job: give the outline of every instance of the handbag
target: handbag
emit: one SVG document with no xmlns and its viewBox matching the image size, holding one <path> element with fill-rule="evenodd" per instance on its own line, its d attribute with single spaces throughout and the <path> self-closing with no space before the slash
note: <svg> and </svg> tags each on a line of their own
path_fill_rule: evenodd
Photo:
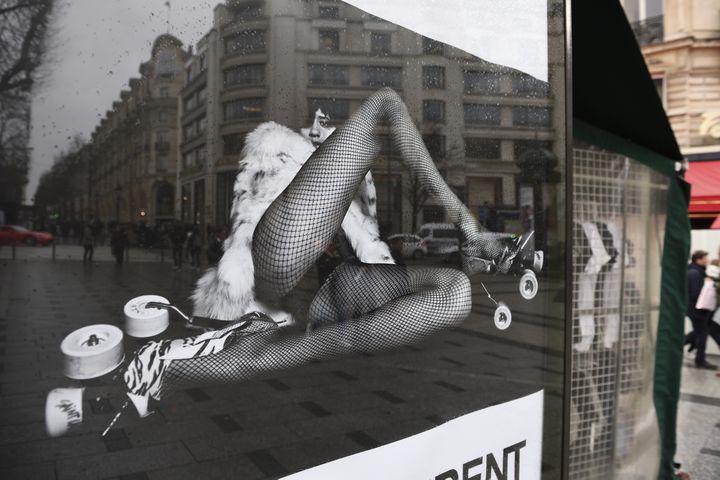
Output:
<svg viewBox="0 0 720 480">
<path fill-rule="evenodd" d="M 695 307 L 697 309 L 713 311 L 717 308 L 717 295 L 715 287 L 713 282 L 704 282 L 703 286 L 697 300 Z"/>
</svg>

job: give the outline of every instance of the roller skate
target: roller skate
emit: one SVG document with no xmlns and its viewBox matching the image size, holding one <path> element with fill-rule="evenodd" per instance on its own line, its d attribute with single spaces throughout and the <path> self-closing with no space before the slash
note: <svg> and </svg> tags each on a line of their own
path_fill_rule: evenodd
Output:
<svg viewBox="0 0 720 480">
<path fill-rule="evenodd" d="M 239 337 L 268 331 L 277 328 L 277 323 L 261 312 L 252 312 L 232 321 L 186 315 L 178 308 L 161 296 L 147 295 L 132 299 L 124 306 L 125 322 L 125 332 L 112 325 L 90 325 L 71 332 L 61 343 L 64 375 L 73 381 L 67 388 L 55 388 L 47 395 L 45 413 L 46 432 L 50 437 L 57 437 L 78 429 L 83 420 L 83 399 L 86 389 L 95 390 L 100 386 L 106 397 L 108 388 L 115 390 L 122 389 L 125 400 L 121 407 L 102 434 L 106 435 L 131 402 L 141 418 L 151 414 L 148 401 L 152 398 L 158 401 L 162 384 L 163 373 L 171 361 L 191 358 L 218 353 Z M 158 336 L 168 328 L 170 319 L 169 311 L 175 311 L 185 327 L 205 330 L 201 335 L 173 340 L 155 340 L 143 344 L 125 361 L 126 347 L 123 342 L 125 335 L 139 339 Z M 96 402 L 108 401 L 98 396 Z"/>
<path fill-rule="evenodd" d="M 463 260 L 463 269 L 469 276 L 477 273 L 510 274 L 521 277 L 518 285 L 520 295 L 526 300 L 532 300 L 536 296 L 539 289 L 539 285 L 536 273 L 540 272 L 544 265 L 544 251 L 534 249 L 534 231 L 531 230 L 519 236 L 497 233 L 484 233 L 478 240 L 463 243 L 461 249 Z M 505 330 L 510 326 L 512 319 L 512 312 L 505 303 L 496 301 L 482 282 L 480 282 L 488 297 L 496 306 L 494 314 L 494 322 L 496 327 L 501 330 Z M 494 259 L 488 259 L 478 256 L 477 252 L 482 251 L 481 241 L 498 242 L 501 247 L 500 253 Z"/>
</svg>

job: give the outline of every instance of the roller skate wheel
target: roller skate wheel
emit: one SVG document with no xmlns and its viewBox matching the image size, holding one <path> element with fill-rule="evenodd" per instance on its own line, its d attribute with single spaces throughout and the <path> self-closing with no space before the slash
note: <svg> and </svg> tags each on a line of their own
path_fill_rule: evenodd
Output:
<svg viewBox="0 0 720 480">
<path fill-rule="evenodd" d="M 494 315 L 494 321 L 495 325 L 499 330 L 503 330 L 507 329 L 510 325 L 512 320 L 512 315 L 510 310 L 505 304 L 501 303 L 497 305 Z"/>
<path fill-rule="evenodd" d="M 537 277 L 532 270 L 524 270 L 519 283 L 519 290 L 521 295 L 524 299 L 529 300 L 533 299 L 537 294 L 539 287 Z"/>
<path fill-rule="evenodd" d="M 100 324 L 84 327 L 76 330 L 65 337 L 60 346 L 64 359 L 64 372 L 67 377 L 74 379 L 89 379 L 99 377 L 110 372 L 119 366 L 123 359 L 124 353 L 122 340 L 124 335 L 120 329 L 111 325 Z"/>
<path fill-rule="evenodd" d="M 60 388 L 51 390 L 46 398 L 45 415 L 46 433 L 51 437 L 57 437 L 65 434 L 74 426 L 82 423 L 82 398 L 83 388 Z"/>
<path fill-rule="evenodd" d="M 149 308 L 145 308 L 146 304 L 150 302 L 169 303 L 167 299 L 161 296 L 155 295 L 143 295 L 132 299 L 126 303 L 123 310 L 125 318 L 125 331 L 129 336 L 139 338 L 145 338 L 154 336 L 163 332 L 168 328 L 169 322 L 169 313 L 167 309 Z"/>
</svg>

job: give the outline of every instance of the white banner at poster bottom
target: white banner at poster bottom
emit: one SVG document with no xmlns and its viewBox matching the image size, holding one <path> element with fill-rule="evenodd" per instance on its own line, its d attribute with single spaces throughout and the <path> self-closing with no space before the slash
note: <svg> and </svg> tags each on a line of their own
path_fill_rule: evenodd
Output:
<svg viewBox="0 0 720 480">
<path fill-rule="evenodd" d="M 425 432 L 367 451 L 321 465 L 284 478 L 283 480 L 338 480 L 392 479 L 397 480 L 490 480 L 497 479 L 520 480 L 540 480 L 541 474 L 543 399 L 543 390 L 522 398 L 490 407 L 455 419 Z"/>
</svg>

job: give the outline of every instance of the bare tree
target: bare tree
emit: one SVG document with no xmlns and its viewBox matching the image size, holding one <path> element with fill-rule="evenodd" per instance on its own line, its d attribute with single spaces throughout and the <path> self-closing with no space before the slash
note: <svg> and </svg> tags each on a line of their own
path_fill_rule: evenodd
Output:
<svg viewBox="0 0 720 480">
<path fill-rule="evenodd" d="M 54 0 L 0 0 L 0 24 L 4 25 L 0 33 L 0 94 L 9 93 L 15 95 L 30 91 L 35 81 L 37 70 L 41 64 L 46 50 L 46 38 L 50 22 L 50 18 L 54 4 Z"/>
<path fill-rule="evenodd" d="M 46 41 L 54 0 L 0 0 L 0 82 L 0 208 L 5 211 L 8 222 L 15 222 L 27 181 L 30 159 L 29 139 L 30 135 L 30 119 L 31 91 L 37 79 L 38 71 L 46 52 Z"/>
</svg>

